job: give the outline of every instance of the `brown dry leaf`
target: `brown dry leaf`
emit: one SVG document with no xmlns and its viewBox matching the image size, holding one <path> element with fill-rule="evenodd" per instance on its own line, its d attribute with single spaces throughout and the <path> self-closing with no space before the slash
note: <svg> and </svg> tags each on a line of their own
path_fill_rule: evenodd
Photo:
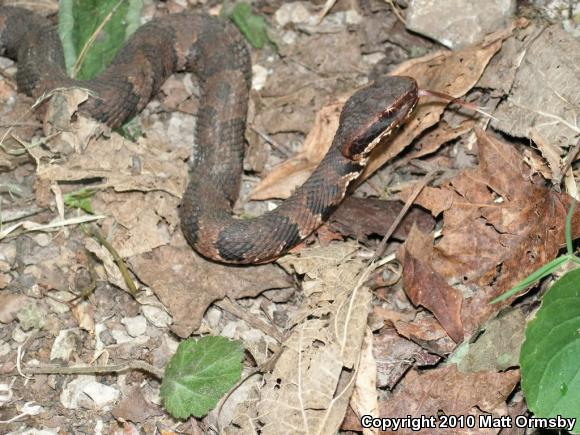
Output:
<svg viewBox="0 0 580 435">
<path fill-rule="evenodd" d="M 453 340 L 457 343 L 463 340 L 463 326 L 461 318 L 461 307 L 463 298 L 461 292 L 450 286 L 432 268 L 433 240 L 431 235 L 425 234 L 414 226 L 411 231 L 402 251 L 403 275 L 404 290 L 414 304 L 423 306 L 432 312 Z"/>
<path fill-rule="evenodd" d="M 475 120 L 465 120 L 458 126 L 454 128 L 444 121 L 441 121 L 439 125 L 433 130 L 429 131 L 414 142 L 413 146 L 414 150 L 405 154 L 405 156 L 397 160 L 394 164 L 397 167 L 402 167 L 407 165 L 412 160 L 430 154 L 434 153 L 444 144 L 455 139 L 471 130 L 475 124 Z"/>
<path fill-rule="evenodd" d="M 506 71 L 515 71 L 515 76 L 509 87 L 509 97 L 501 102 L 494 114 L 497 119 L 492 122 L 493 126 L 513 136 L 525 137 L 533 140 L 548 163 L 552 172 L 552 177 L 558 182 L 562 179 L 560 159 L 568 147 L 574 144 L 580 136 L 580 128 L 577 122 L 580 111 L 580 76 L 577 71 L 580 60 L 580 42 L 564 30 L 557 24 L 546 27 L 532 26 L 525 30 L 526 39 L 516 39 L 510 51 L 511 68 Z M 505 69 L 495 70 L 496 74 L 506 75 Z M 499 64 L 497 68 L 507 66 Z M 517 63 L 512 59 L 518 59 Z"/>
<path fill-rule="evenodd" d="M 357 376 L 356 377 L 354 390 L 350 402 L 350 406 L 361 419 L 363 415 L 371 415 L 374 417 L 379 417 L 377 394 L 377 365 L 373 353 L 373 333 L 367 326 L 362 346 L 361 355 Z M 378 429 L 368 428 L 363 430 L 363 435 L 376 434 Z"/>
<path fill-rule="evenodd" d="M 290 196 L 296 186 L 303 184 L 313 171 L 329 149 L 338 125 L 338 117 L 346 99 L 344 99 L 324 107 L 317 113 L 314 124 L 303 143 L 301 151 L 275 168 L 262 179 L 255 187 L 251 193 L 250 198 L 254 200 L 261 200 L 275 198 L 286 198 Z"/>
<path fill-rule="evenodd" d="M 140 139 L 137 144 L 126 140 L 116 133 L 112 133 L 110 138 L 96 138 L 90 141 L 82 153 L 76 153 L 60 164 L 56 164 L 52 161 L 47 159 L 38 159 L 37 175 L 40 182 L 44 181 L 55 182 L 62 181 L 103 180 L 99 188 L 104 189 L 110 187 L 114 188 L 116 192 L 133 191 L 147 192 L 152 191 L 165 191 L 176 198 L 176 205 L 184 190 L 187 173 L 186 164 L 175 164 L 180 161 L 184 162 L 190 153 L 185 147 L 173 150 L 166 144 Z"/>
<path fill-rule="evenodd" d="M 359 240 L 364 240 L 371 235 L 383 236 L 397 217 L 404 205 L 401 201 L 390 201 L 368 198 L 351 197 L 346 198 L 339 208 L 331 215 L 327 223 L 331 230 L 336 231 L 344 235 L 353 237 Z M 404 240 L 415 223 L 423 232 L 429 232 L 433 229 L 435 221 L 427 212 L 415 206 L 406 214 L 392 236 L 399 240 Z"/>
<path fill-rule="evenodd" d="M 75 304 L 71 309 L 71 313 L 77 324 L 80 328 L 92 334 L 95 332 L 94 308 L 93 304 L 84 301 Z"/>
<path fill-rule="evenodd" d="M 113 408 L 112 413 L 116 419 L 125 422 L 130 421 L 136 423 L 141 423 L 151 417 L 163 414 L 163 410 L 159 407 L 152 404 L 147 401 L 139 387 L 132 387 L 124 396 L 122 400 Z"/>
<path fill-rule="evenodd" d="M 455 349 L 457 345 L 449 336 L 438 321 L 428 312 L 423 311 L 418 313 L 414 320 L 410 321 L 405 321 L 401 320 L 394 323 L 395 328 L 399 334 L 419 344 L 425 349 L 437 355 L 444 355 L 449 353 Z"/>
<path fill-rule="evenodd" d="M 131 292 L 127 286 L 122 274 L 117 265 L 113 256 L 110 251 L 93 239 L 94 238 L 87 237 L 84 241 L 85 248 L 101 261 L 104 267 L 104 272 L 106 275 L 106 280 L 117 287 L 129 293 Z"/>
<path fill-rule="evenodd" d="M 377 367 L 377 384 L 379 388 L 385 388 L 392 389 L 411 366 L 431 366 L 435 364 L 440 360 L 439 356 L 428 352 L 412 341 L 401 336 L 391 327 L 381 329 L 380 333 L 374 336 L 373 351 Z"/>
<path fill-rule="evenodd" d="M 287 341 L 272 373 L 265 377 L 265 384 L 261 391 L 261 398 L 258 404 L 259 418 L 263 425 L 262 434 L 295 434 L 306 433 L 332 434 L 337 431 L 344 417 L 353 389 L 360 358 L 361 347 L 366 328 L 371 298 L 369 290 L 361 286 L 357 277 L 364 261 L 351 255 L 357 251 L 353 243 L 341 243 L 322 248 L 308 248 L 301 251 L 299 255 L 290 255 L 278 260 L 284 267 L 298 271 L 305 271 L 312 280 L 305 283 L 304 290 L 307 297 L 303 307 L 292 323 L 296 325 Z"/>
<path fill-rule="evenodd" d="M 432 216 L 437 216 L 445 210 L 447 210 L 452 206 L 453 198 L 453 193 L 446 189 L 437 187 L 424 186 L 419 195 L 415 200 L 415 204 L 419 205 L 431 211 Z M 415 189 L 414 185 L 405 189 L 399 193 L 398 197 L 405 200 L 412 195 Z"/>
<path fill-rule="evenodd" d="M 477 415 L 482 412 L 489 413 L 498 416 L 507 414 L 507 406 L 505 402 L 519 380 L 519 371 L 513 370 L 501 373 L 491 372 L 483 372 L 471 374 L 465 374 L 458 371 L 454 364 L 427 371 L 421 374 L 414 370 L 408 372 L 395 394 L 388 399 L 380 403 L 380 415 L 392 418 L 406 418 L 409 414 L 413 417 L 426 416 L 436 416 L 441 411 L 447 415 Z M 432 434 L 468 433 L 463 429 L 459 432 L 455 432 L 448 429 L 430 429 L 422 432 Z M 477 429 L 470 433 L 485 434 L 495 434 L 498 430 L 484 431 Z M 395 432 L 399 434 L 418 433 L 408 429 Z"/>
<path fill-rule="evenodd" d="M 172 331 L 182 338 L 188 337 L 200 325 L 202 317 L 209 305 L 215 301 L 228 296 L 234 299 L 245 297 L 253 297 L 268 289 L 288 287 L 289 283 L 285 274 L 272 264 L 257 266 L 250 268 L 234 268 L 207 261 L 192 251 L 178 231 L 169 244 L 132 257 L 129 261 L 135 274 L 152 289 L 173 317 Z"/>
<path fill-rule="evenodd" d="M 554 258 L 564 241 L 564 223 L 570 198 L 566 195 L 554 192 L 539 184 L 532 183 L 527 176 L 529 172 L 515 148 L 477 129 L 480 162 L 478 167 L 466 170 L 450 180 L 447 186 L 441 187 L 453 194 L 452 206 L 444 211 L 443 235 L 435 246 L 432 265 L 435 272 L 452 285 L 459 284 L 467 286 L 469 297 L 464 300 L 461 315 L 466 331 L 472 331 L 501 306 L 488 304 L 490 300 L 506 291 L 530 273 Z M 572 237 L 579 236 L 580 213 L 575 213 Z"/>
<path fill-rule="evenodd" d="M 126 258 L 146 252 L 158 247 L 170 243 L 172 233 L 178 230 L 178 219 L 177 215 L 178 199 L 165 192 L 128 192 L 116 193 L 108 191 L 99 194 L 93 202 L 95 209 L 105 210 L 112 216 L 102 221 L 103 233 L 107 234 L 110 241 L 121 257 Z"/>
</svg>

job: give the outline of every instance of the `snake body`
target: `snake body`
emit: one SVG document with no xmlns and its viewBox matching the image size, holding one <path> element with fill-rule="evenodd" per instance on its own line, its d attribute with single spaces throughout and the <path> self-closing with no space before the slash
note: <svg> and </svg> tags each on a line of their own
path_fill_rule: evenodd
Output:
<svg viewBox="0 0 580 435">
<path fill-rule="evenodd" d="M 169 15 L 155 19 L 140 27 L 128 40 L 108 68 L 94 79 L 80 82 L 68 77 L 65 70 L 63 51 L 57 31 L 48 20 L 24 9 L 12 7 L 0 7 L 0 54 L 18 61 L 17 84 L 20 91 L 35 97 L 56 88 L 80 87 L 89 89 L 93 95 L 80 107 L 81 111 L 113 127 L 138 113 L 157 92 L 165 80 L 176 71 L 193 71 L 199 80 L 201 97 L 196 126 L 189 182 L 180 207 L 181 226 L 187 241 L 203 256 L 224 263 L 246 264 L 272 261 L 296 245 L 324 222 L 347 194 L 349 186 L 365 168 L 370 152 L 380 140 L 389 135 L 409 114 L 418 100 L 417 82 L 407 77 L 384 77 L 354 94 L 346 103 L 340 117 L 339 127 L 330 149 L 310 178 L 276 209 L 255 218 L 245 220 L 232 217 L 232 207 L 239 193 L 244 151 L 244 135 L 251 76 L 251 63 L 248 50 L 241 36 L 233 26 L 217 18 L 191 12 Z"/>
</svg>

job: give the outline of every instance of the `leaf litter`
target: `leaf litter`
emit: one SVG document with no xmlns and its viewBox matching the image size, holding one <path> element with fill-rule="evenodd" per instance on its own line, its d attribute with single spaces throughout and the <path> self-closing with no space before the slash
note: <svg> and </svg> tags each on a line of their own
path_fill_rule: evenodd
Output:
<svg viewBox="0 0 580 435">
<path fill-rule="evenodd" d="M 0 164 L 13 171 L 13 180 L 0 173 L 0 182 L 35 182 L 38 204 L 52 207 L 55 182 L 66 192 L 85 185 L 97 190 L 92 209 L 108 215 L 99 227 L 127 264 L 140 289 L 136 302 L 117 288 L 127 288 L 110 252 L 88 237 L 57 227 L 47 242 L 57 247 L 48 266 L 41 237 L 18 235 L 5 240 L 0 255 L 0 283 L 7 302 L 1 316 L 6 326 L 0 340 L 0 368 L 4 373 L 14 369 L 16 346 L 31 340 L 27 357 L 46 361 L 53 339 L 45 343 L 34 337 L 17 305 L 37 300 L 34 310 L 46 314 L 42 328 L 54 337 L 71 325 L 88 333 L 90 353 L 73 345 L 64 356 L 64 365 L 105 353 L 107 358 L 151 358 L 167 362 L 168 330 L 182 337 L 210 332 L 237 338 L 241 335 L 258 358 L 276 356 L 267 371 L 232 410 L 233 423 L 225 432 L 304 433 L 333 433 L 340 428 L 360 431 L 355 415 L 400 416 L 445 413 L 506 415 L 525 410 L 512 393 L 519 379 L 515 349 L 529 309 L 494 318 L 501 307 L 487 303 L 540 265 L 554 258 L 563 242 L 563 222 L 570 198 L 548 187 L 542 177 L 558 183 L 564 176 L 566 153 L 578 136 L 573 120 L 578 105 L 569 89 L 575 89 L 574 63 L 564 61 L 578 43 L 552 25 L 541 29 L 521 20 L 474 46 L 457 51 L 436 52 L 401 64 L 392 73 L 414 76 L 422 87 L 469 99 L 487 96 L 487 108 L 498 107 L 490 126 L 510 134 L 532 140 L 540 152 L 519 146 L 482 129 L 489 123 L 447 110 L 448 102 L 422 101 L 408 125 L 372 157 L 361 191 L 381 198 L 355 198 L 351 217 L 346 205 L 325 228 L 327 240 L 354 237 L 367 246 L 352 241 L 309 243 L 277 262 L 286 272 L 273 265 L 234 269 L 205 261 L 190 250 L 180 233 L 176 210 L 186 179 L 189 138 L 197 99 L 177 96 L 192 88 L 190 76 L 176 75 L 164 89 L 171 94 L 149 105 L 143 118 L 150 130 L 136 144 L 85 120 L 47 138 L 41 147 L 25 147 L 36 165 L 0 151 Z M 390 60 L 368 55 L 390 44 L 421 40 L 398 29 L 387 4 L 369 17 L 329 1 L 330 8 L 318 27 L 312 24 L 321 10 L 308 10 L 272 31 L 284 61 L 253 53 L 268 73 L 263 89 L 252 94 L 250 124 L 265 135 L 247 134 L 252 145 L 270 155 L 246 168 L 270 171 L 259 183 L 245 178 L 239 211 L 247 198 L 263 201 L 250 204 L 249 213 L 270 207 L 264 200 L 286 197 L 306 179 L 330 145 L 345 98 Z M 397 232 L 389 250 L 403 266 L 402 280 L 391 289 L 370 290 L 359 281 L 377 240 L 393 220 L 390 203 L 383 201 L 388 191 L 399 192 L 398 200 L 409 198 L 417 174 L 425 173 L 430 164 L 443 168 L 443 173 L 416 198 L 418 205 Z M 155 383 L 133 373 L 121 389 L 124 397 L 112 414 L 129 431 L 136 429 L 128 420 L 147 432 L 159 418 Z M 284 315 L 286 340 L 279 344 L 261 332 L 256 340 L 227 312 L 207 308 L 227 296 L 253 315 L 268 320 Z M 67 305 L 51 300 L 83 289 L 91 262 L 96 262 L 94 293 L 65 320 Z M 258 303 L 264 290 L 290 287 L 289 273 L 302 290 L 283 302 Z M 126 320 L 142 313 L 147 320 L 146 332 L 131 339 Z M 35 127 L 21 126 L 5 137 L 11 150 L 23 147 L 14 137 L 31 137 Z M 69 430 L 90 430 L 102 420 L 95 416 Z M 506 331 L 514 331 L 508 346 L 494 346 Z M 63 420 L 53 411 L 37 425 Z M 39 214 L 40 223 L 55 218 L 49 208 Z M 51 397 L 47 387 L 37 384 L 32 390 Z M 16 99 L 16 108 L 31 104 L 20 95 Z M 184 112 L 168 118 L 164 112 L 177 108 Z M 137 395 L 130 385 L 147 384 Z M 576 213 L 572 235 L 580 230 Z M 170 1 L 167 9 L 179 10 L 179 4 Z M 394 62 L 402 53 L 391 47 Z M 24 267 L 16 272 L 16 257 Z M 1 95 L 14 92 L 7 86 Z M 12 240 L 21 240 L 16 251 Z M 289 149 L 298 151 L 287 159 Z"/>
</svg>

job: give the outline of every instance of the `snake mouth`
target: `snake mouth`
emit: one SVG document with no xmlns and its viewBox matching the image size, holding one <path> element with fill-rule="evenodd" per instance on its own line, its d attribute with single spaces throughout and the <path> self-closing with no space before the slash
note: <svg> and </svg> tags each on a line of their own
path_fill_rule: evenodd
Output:
<svg viewBox="0 0 580 435">
<path fill-rule="evenodd" d="M 367 125 L 357 136 L 344 146 L 342 152 L 344 156 L 352 160 L 357 161 L 365 159 L 376 146 L 389 136 L 408 120 L 418 101 L 418 88 L 416 83 L 413 79 L 409 78 L 409 87 L 403 92 L 387 107 L 375 115 Z"/>
</svg>

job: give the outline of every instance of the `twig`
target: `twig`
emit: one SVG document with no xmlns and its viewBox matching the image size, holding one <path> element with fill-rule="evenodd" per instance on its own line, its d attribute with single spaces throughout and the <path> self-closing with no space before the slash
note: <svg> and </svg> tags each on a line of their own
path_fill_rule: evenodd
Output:
<svg viewBox="0 0 580 435">
<path fill-rule="evenodd" d="M 402 15 L 398 7 L 394 4 L 393 0 L 385 0 L 391 7 L 396 17 L 405 25 L 406 25 L 406 21 L 404 17 Z"/>
<path fill-rule="evenodd" d="M 326 2 L 322 10 L 319 14 L 316 21 L 316 24 L 320 24 L 326 15 L 334 5 L 336 2 L 336 0 L 326 0 Z"/>
<path fill-rule="evenodd" d="M 105 218 L 107 216 L 101 215 L 96 215 L 92 216 L 85 216 L 68 219 L 46 224 L 39 224 L 29 221 L 20 222 L 0 231 L 0 241 L 9 234 L 20 227 L 24 227 L 27 232 L 36 231 L 43 231 L 63 227 L 70 225 L 75 225 Z"/>
<path fill-rule="evenodd" d="M 423 189 L 433 178 L 438 171 L 439 170 L 432 170 L 424 176 L 422 180 L 417 184 L 411 196 L 406 201 L 404 206 L 393 223 L 391 225 L 376 249 L 375 253 L 370 262 L 371 264 L 383 256 L 386 250 L 388 240 L 394 232 L 411 206 L 412 206 L 417 197 Z"/>
<path fill-rule="evenodd" d="M 280 152 L 286 157 L 293 154 L 292 150 L 280 143 L 274 140 L 272 137 L 261 130 L 253 124 L 250 124 L 250 128 L 257 134 L 266 142 L 274 148 Z"/>
<path fill-rule="evenodd" d="M 156 367 L 143 361 L 138 360 L 121 364 L 104 366 L 78 367 L 49 366 L 39 367 L 31 367 L 22 369 L 22 373 L 25 375 L 46 374 L 62 374 L 67 375 L 71 374 L 84 375 L 111 373 L 118 373 L 130 370 L 137 370 L 146 372 L 154 376 L 158 379 L 162 379 L 164 374 L 164 370 Z M 0 376 L 13 376 L 18 374 L 17 370 L 6 374 L 1 374 Z"/>
<path fill-rule="evenodd" d="M 109 251 L 118 267 L 123 277 L 124 281 L 127 286 L 129 292 L 135 299 L 138 292 L 138 290 L 123 260 L 116 250 L 97 229 L 93 226 L 87 226 L 86 229 L 87 233 L 95 239 L 99 243 Z"/>
</svg>

